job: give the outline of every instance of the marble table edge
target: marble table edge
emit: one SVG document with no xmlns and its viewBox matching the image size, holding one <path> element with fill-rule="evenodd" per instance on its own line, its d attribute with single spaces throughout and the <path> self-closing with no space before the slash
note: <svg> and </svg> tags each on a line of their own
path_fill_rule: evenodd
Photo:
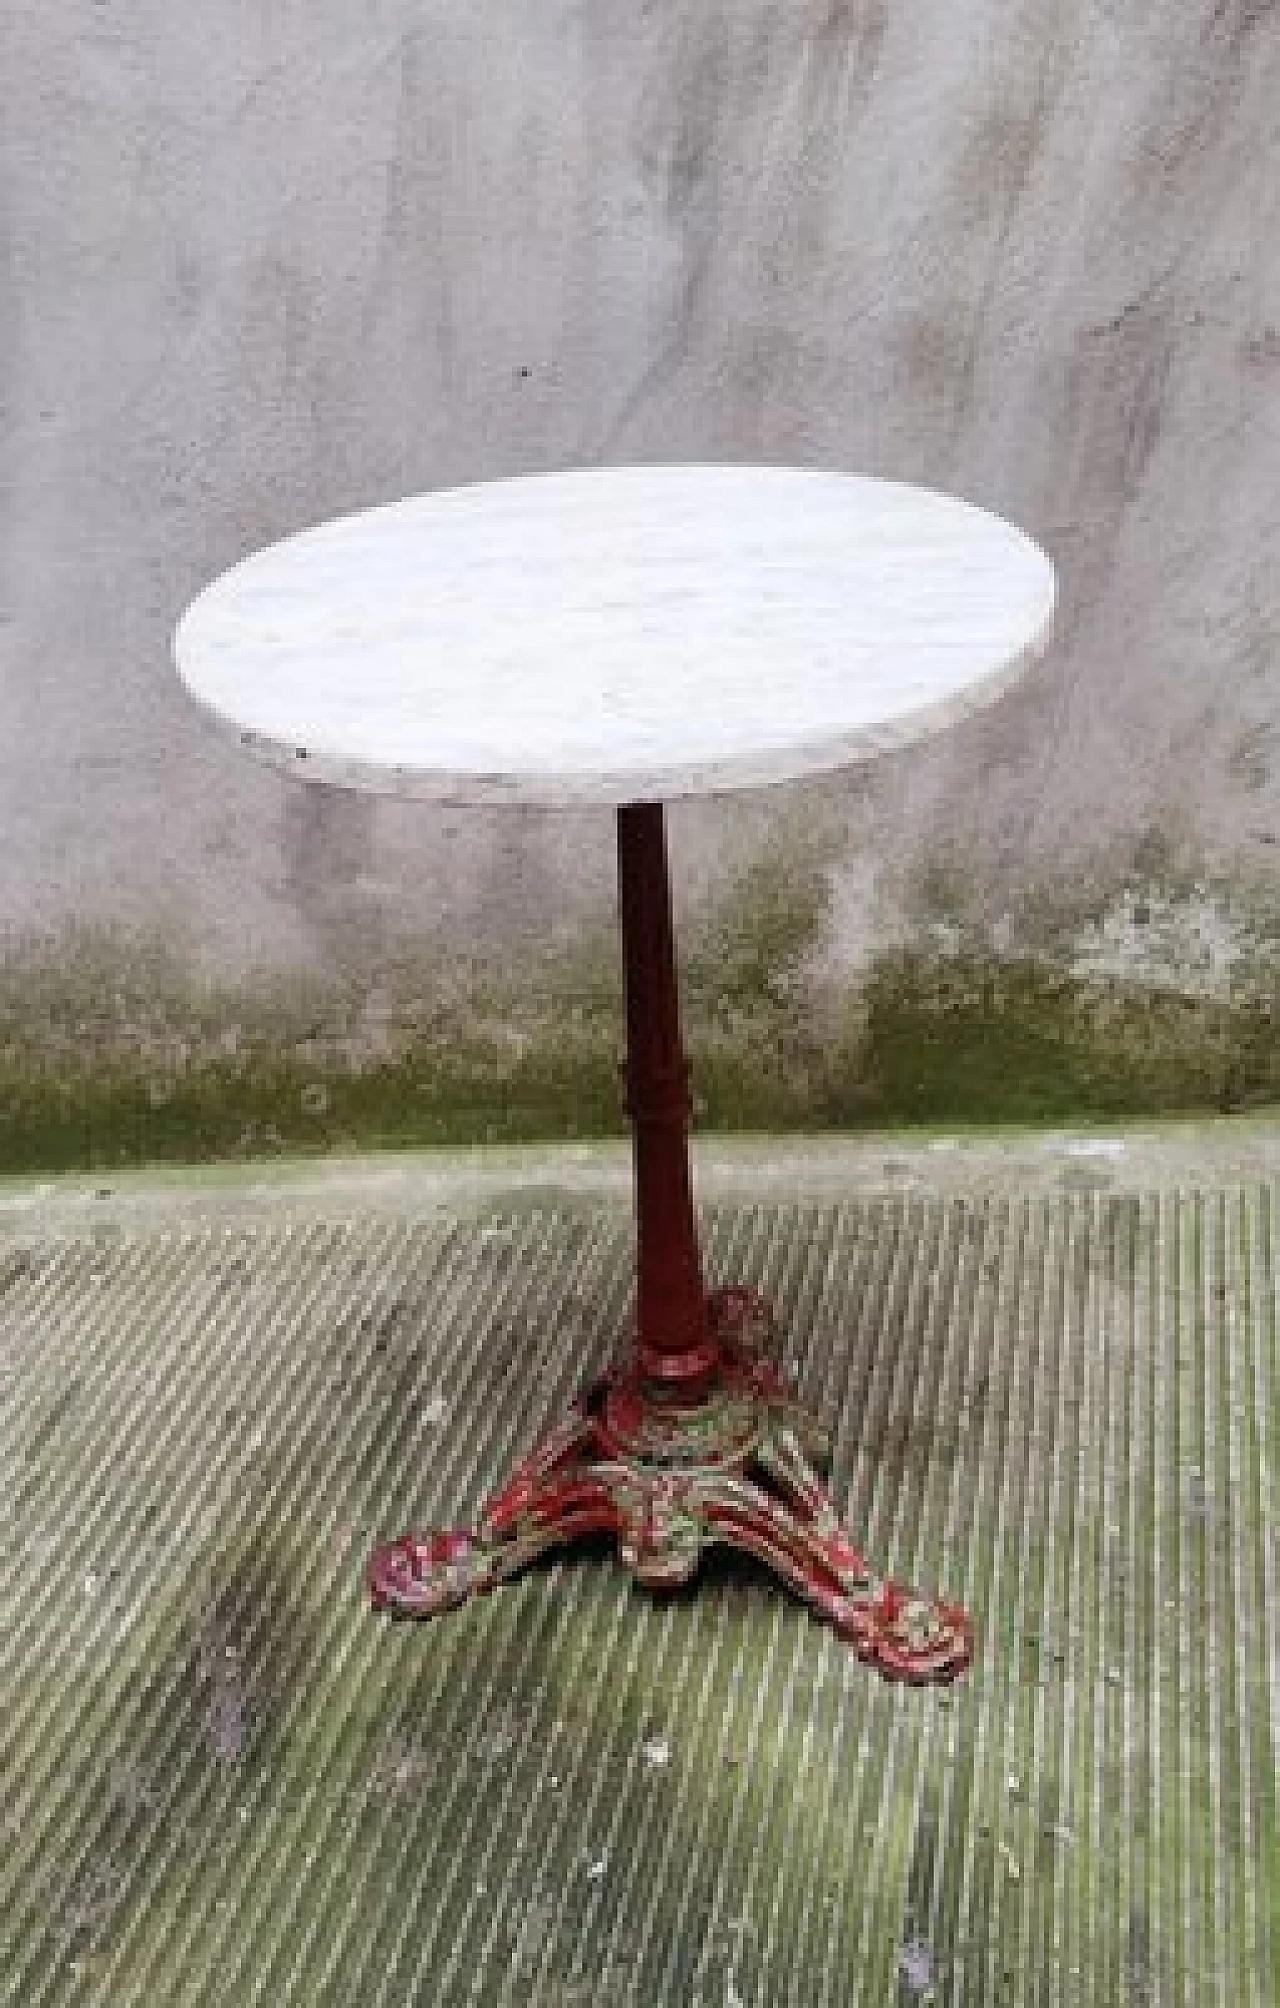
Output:
<svg viewBox="0 0 1280 2008">
<path fill-rule="evenodd" d="M 545 810 L 614 807 L 629 803 L 721 795 L 812 779 L 864 764 L 939 735 L 993 706 L 1044 657 L 1052 636 L 1056 606 L 1056 589 L 1040 627 L 1007 662 L 955 692 L 889 720 L 857 727 L 846 733 L 806 738 L 736 758 L 612 772 L 476 773 L 359 761 L 327 752 L 322 744 L 295 744 L 255 731 L 217 708 L 188 682 L 179 658 L 176 665 L 184 688 L 206 719 L 266 765 L 290 779 L 451 807 L 525 807 Z"/>
</svg>

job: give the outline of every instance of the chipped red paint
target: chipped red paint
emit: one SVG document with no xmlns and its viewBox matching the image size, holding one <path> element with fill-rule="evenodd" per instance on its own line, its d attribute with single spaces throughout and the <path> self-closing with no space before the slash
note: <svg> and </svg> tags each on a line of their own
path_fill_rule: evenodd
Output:
<svg viewBox="0 0 1280 2008">
<path fill-rule="evenodd" d="M 497 1585 L 547 1551 L 596 1533 L 615 1536 L 624 1565 L 645 1585 L 657 1588 L 689 1582 L 706 1547 L 720 1544 L 756 1556 L 887 1677 L 910 1681 L 950 1680 L 971 1662 L 972 1623 L 958 1606 L 921 1597 L 876 1575 L 839 1523 L 829 1491 L 817 1474 L 829 1455 L 824 1433 L 763 1352 L 772 1337 L 772 1317 L 765 1301 L 743 1285 L 704 1290 L 688 1159 L 689 1096 L 681 1036 L 662 806 L 638 803 L 618 810 L 619 862 L 627 1010 L 627 1107 L 633 1125 L 637 1228 L 638 1328 L 634 1361 L 590 1386 L 488 1504 L 473 1531 L 404 1536 L 375 1550 L 368 1571 L 373 1607 L 403 1616 L 433 1616 Z"/>
</svg>

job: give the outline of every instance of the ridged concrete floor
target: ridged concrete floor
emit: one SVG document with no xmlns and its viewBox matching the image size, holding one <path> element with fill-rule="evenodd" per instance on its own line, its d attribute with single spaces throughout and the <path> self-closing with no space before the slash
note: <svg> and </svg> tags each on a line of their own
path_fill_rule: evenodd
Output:
<svg viewBox="0 0 1280 2008">
<path fill-rule="evenodd" d="M 415 1216 L 410 1175 L 398 1205 L 269 1200 L 244 1180 L 209 1191 L 170 1180 L 157 1207 L 43 1186 L 0 1209 L 0 1999 L 27 2004 L 496 2004 L 781 2008 L 903 2003 L 1225 2004 L 1271 2008 L 1280 2000 L 1278 1183 L 1268 1174 L 1198 1181 L 1210 1147 L 1131 1190 L 1106 1156 L 1021 1182 L 966 1159 L 882 1191 L 859 1169 L 788 1145 L 798 1190 L 815 1164 L 822 1196 L 753 1204 L 707 1180 L 707 1271 L 770 1291 L 802 1386 L 835 1428 L 835 1490 L 872 1556 L 895 1574 L 960 1595 L 979 1617 L 978 1662 L 952 1692 L 885 1687 L 763 1577 L 725 1563 L 692 1596 L 651 1600 L 598 1552 L 566 1560 L 434 1625 L 392 1627 L 368 1614 L 360 1578 L 368 1543 L 404 1523 L 460 1520 L 627 1331 L 632 1255 L 624 1189 L 562 1172 L 450 1206 L 448 1177 Z"/>
</svg>

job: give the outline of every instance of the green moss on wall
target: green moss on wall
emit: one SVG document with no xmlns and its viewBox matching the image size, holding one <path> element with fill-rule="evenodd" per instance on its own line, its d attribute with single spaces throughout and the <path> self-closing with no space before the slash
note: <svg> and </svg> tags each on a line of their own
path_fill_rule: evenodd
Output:
<svg viewBox="0 0 1280 2008">
<path fill-rule="evenodd" d="M 382 980 L 384 1017 L 371 1031 L 365 991 L 295 983 L 226 994 L 192 987 L 163 945 L 83 932 L 29 968 L 11 966 L 0 978 L 0 1171 L 93 1167 L 405 1145 L 507 1142 L 620 1133 L 622 1006 L 616 941 L 603 931 L 517 975 L 425 959 Z M 917 1123 L 1015 1123 L 1232 1110 L 1280 1101 L 1277 964 L 1269 949 L 1222 984 L 1180 988 L 1067 966 L 1051 957 L 1005 960 L 979 948 L 920 946 L 882 957 L 867 974 L 839 989 L 812 974 L 826 925 L 827 885 L 821 857 L 795 853 L 759 859 L 724 901 L 684 930 L 683 989 L 698 1125 L 712 1129 L 823 1129 Z"/>
<path fill-rule="evenodd" d="M 881 1121 L 1017 1122 L 1236 1109 L 1280 1098 L 1280 1053 L 1274 1031 L 1275 997 L 1261 988 L 1232 997 L 1172 992 L 1135 980 L 1082 977 L 1031 961 L 999 962 L 970 957 L 930 961 L 903 953 L 880 963 L 864 995 L 865 1034 L 854 1042 L 832 1084 L 832 1113 L 838 1121 L 870 1108 Z"/>
</svg>

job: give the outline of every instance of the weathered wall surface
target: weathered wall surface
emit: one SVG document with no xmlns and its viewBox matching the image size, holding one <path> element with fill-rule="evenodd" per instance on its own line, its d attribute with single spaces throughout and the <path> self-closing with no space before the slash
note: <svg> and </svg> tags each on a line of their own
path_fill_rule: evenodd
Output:
<svg viewBox="0 0 1280 2008">
<path fill-rule="evenodd" d="M 249 548 L 306 522 L 425 486 L 609 458 L 764 458 L 861 469 L 954 489 L 1025 524 L 1060 566 L 1060 636 L 1042 671 L 994 715 L 873 775 L 677 812 L 673 819 L 695 1041 L 715 1118 L 825 1121 L 1245 1102 L 1271 1093 L 1280 895 L 1280 12 L 1266 0 L 933 0 L 895 11 L 879 0 L 375 0 L 139 0 L 130 9 L 11 0 L 1 30 L 0 915 L 6 1160 L 602 1121 L 613 1104 L 612 850 L 607 818 L 448 815 L 283 784 L 220 741 L 188 705 L 168 666 L 169 629 L 194 589 Z"/>
</svg>

